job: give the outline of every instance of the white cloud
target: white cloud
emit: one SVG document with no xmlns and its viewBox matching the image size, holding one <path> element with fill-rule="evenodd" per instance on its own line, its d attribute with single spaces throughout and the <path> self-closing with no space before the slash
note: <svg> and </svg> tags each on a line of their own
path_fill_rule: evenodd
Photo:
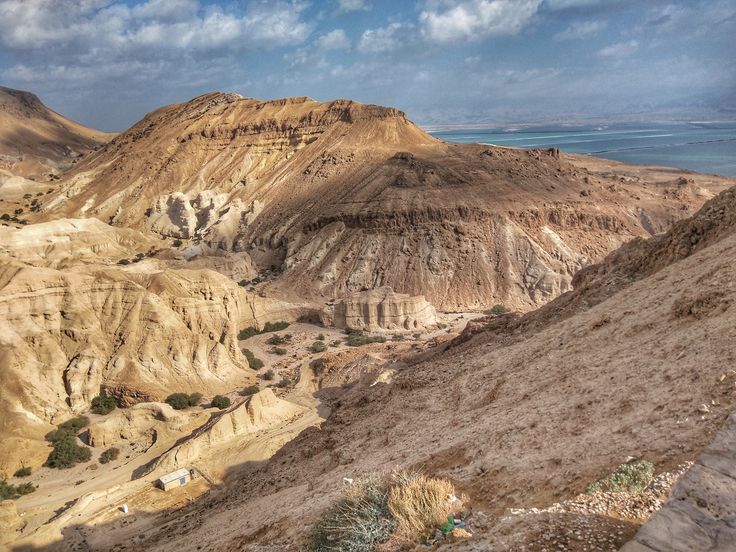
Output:
<svg viewBox="0 0 736 552">
<path fill-rule="evenodd" d="M 408 40 L 413 27 L 412 25 L 402 23 L 394 22 L 383 28 L 371 29 L 364 31 L 357 45 L 358 50 L 363 53 L 382 53 L 397 49 Z"/>
<path fill-rule="evenodd" d="M 366 10 L 370 9 L 370 5 L 365 2 L 365 0 L 338 0 L 339 10 L 345 12 L 349 12 L 361 10 Z"/>
<path fill-rule="evenodd" d="M 605 21 L 585 21 L 581 22 L 574 22 L 564 30 L 554 35 L 555 40 L 576 40 L 590 37 L 596 34 L 600 31 L 606 28 L 607 24 Z"/>
<path fill-rule="evenodd" d="M 543 0 L 469 0 L 457 2 L 432 2 L 427 5 L 433 8 L 421 12 L 420 19 L 423 34 L 429 39 L 439 42 L 451 42 L 467 40 L 479 40 L 492 35 L 510 35 L 517 34 L 529 21 L 537 11 Z"/>
<path fill-rule="evenodd" d="M 631 41 L 615 43 L 599 50 L 596 54 L 600 57 L 605 58 L 619 59 L 627 57 L 634 53 L 638 49 L 639 45 L 638 41 L 632 39 Z"/>
<path fill-rule="evenodd" d="M 149 0 L 132 8 L 122 3 L 106 0 L 0 0 L 0 42 L 15 50 L 38 50 L 52 46 L 61 48 L 64 53 L 112 50 L 120 54 L 139 47 L 156 48 L 156 53 L 179 49 L 208 50 L 227 47 L 237 50 L 272 47 L 302 43 L 311 32 L 311 26 L 300 19 L 305 5 L 298 2 L 253 3 L 239 13 L 226 12 L 216 7 L 204 9 L 196 0 Z"/>
<path fill-rule="evenodd" d="M 320 50 L 325 51 L 329 50 L 348 49 L 351 47 L 350 41 L 343 29 L 335 29 L 319 37 L 315 42 L 315 47 Z"/>
</svg>

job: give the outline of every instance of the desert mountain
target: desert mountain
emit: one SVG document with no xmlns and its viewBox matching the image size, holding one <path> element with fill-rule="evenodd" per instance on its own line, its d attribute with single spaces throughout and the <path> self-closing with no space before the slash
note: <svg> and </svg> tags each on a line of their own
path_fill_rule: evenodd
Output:
<svg viewBox="0 0 736 552">
<path fill-rule="evenodd" d="M 91 129 L 62 116 L 45 106 L 34 94 L 0 86 L 0 169 L 5 169 L 17 176 L 24 177 L 45 178 L 50 174 L 57 174 L 70 166 L 95 148 L 109 139 L 111 135 Z"/>
<path fill-rule="evenodd" d="M 402 367 L 392 366 L 390 378 L 368 379 L 344 389 L 323 427 L 303 433 L 265 464 L 244 465 L 234 472 L 225 489 L 193 504 L 176 523 L 165 517 L 137 543 L 128 545 L 121 529 L 119 549 L 175 550 L 214 549 L 298 549 L 307 529 L 331 497 L 338 496 L 343 479 L 393 467 L 418 467 L 450 478 L 473 499 L 474 538 L 448 546 L 448 550 L 536 550 L 542 541 L 564 550 L 615 549 L 632 537 L 637 527 L 637 505 L 608 518 L 613 501 L 566 511 L 559 505 L 631 458 L 652 461 L 658 473 L 686 466 L 710 441 L 736 404 L 734 373 L 724 369 L 735 362 L 733 343 L 736 320 L 736 190 L 730 189 L 707 203 L 699 213 L 656 239 L 631 243 L 585 271 L 575 282 L 576 288 L 546 306 L 542 323 L 534 312 L 518 320 L 511 315 L 497 317 L 478 333 Z M 699 527 L 698 539 L 717 538 L 717 525 Z M 718 512 L 730 503 L 716 502 L 696 506 Z M 536 323 L 523 330 L 526 317 Z M 720 448 L 709 454 L 717 461 Z M 715 493 L 714 500 L 730 500 Z"/>
<path fill-rule="evenodd" d="M 339 299 L 348 294 L 387 285 L 400 294 L 423 295 L 437 308 L 479 308 L 498 303 L 526 310 L 569 290 L 573 273 L 630 239 L 659 233 L 726 186 L 725 180 L 694 175 L 688 179 L 667 171 L 586 170 L 580 158 L 551 151 L 526 151 L 480 145 L 447 144 L 422 132 L 399 110 L 343 100 L 321 103 L 307 98 L 261 101 L 232 94 L 213 93 L 155 111 L 80 162 L 66 175 L 60 189 L 42 200 L 42 217 L 97 217 L 105 222 L 184 241 L 186 255 L 239 252 L 248 255 L 259 269 L 274 267 L 280 276 L 265 292 L 293 299 Z"/>
</svg>

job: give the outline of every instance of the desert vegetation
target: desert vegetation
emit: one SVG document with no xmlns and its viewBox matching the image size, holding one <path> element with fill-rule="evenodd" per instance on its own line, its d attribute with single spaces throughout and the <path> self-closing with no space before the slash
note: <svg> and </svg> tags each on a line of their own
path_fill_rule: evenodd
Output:
<svg viewBox="0 0 736 552">
<path fill-rule="evenodd" d="M 274 332 L 281 331 L 289 327 L 290 323 L 283 321 L 278 321 L 276 322 L 266 322 L 261 330 L 251 326 L 243 329 L 238 334 L 238 340 L 246 340 L 256 335 Z"/>
<path fill-rule="evenodd" d="M 454 527 L 453 517 L 462 507 L 462 502 L 456 498 L 453 485 L 448 480 L 428 477 L 419 472 L 395 472 L 387 477 L 372 476 L 355 481 L 347 487 L 340 498 L 324 511 L 320 519 L 313 529 L 309 549 L 314 552 L 335 552 L 342 551 L 369 552 L 381 549 L 395 549 L 405 546 L 431 542 L 437 530 L 446 533 Z"/>
<path fill-rule="evenodd" d="M 323 352 L 327 350 L 327 345 L 322 341 L 317 341 L 313 342 L 309 348 L 309 350 L 313 353 L 318 353 Z"/>
<path fill-rule="evenodd" d="M 32 469 L 29 467 L 24 467 L 19 469 L 14 473 L 14 477 L 21 478 L 30 476 L 32 473 Z"/>
<path fill-rule="evenodd" d="M 250 349 L 244 348 L 242 352 L 248 362 L 250 368 L 254 370 L 258 370 L 264 367 L 264 362 L 260 359 L 256 357 L 254 353 Z"/>
<path fill-rule="evenodd" d="M 589 485 L 586 489 L 587 493 L 592 494 L 600 492 L 625 493 L 635 493 L 642 492 L 652 481 L 654 473 L 654 464 L 645 460 L 640 460 L 636 462 L 620 464 L 612 474 L 604 478 Z"/>
<path fill-rule="evenodd" d="M 255 394 L 259 392 L 260 389 L 258 385 L 251 385 L 241 390 L 239 393 L 242 396 L 250 396 Z"/>
<path fill-rule="evenodd" d="M 362 330 L 353 328 L 346 328 L 345 333 L 347 335 L 346 342 L 348 346 L 355 347 L 366 345 L 372 343 L 384 343 L 387 339 L 383 336 L 373 336 L 365 334 Z"/>
<path fill-rule="evenodd" d="M 231 400 L 227 396 L 219 395 L 215 395 L 211 402 L 211 406 L 215 407 L 221 410 L 225 409 L 231 405 Z"/>
<path fill-rule="evenodd" d="M 81 429 L 89 424 L 89 419 L 85 416 L 80 416 L 71 419 L 59 425 L 57 429 L 46 434 L 46 440 L 53 445 L 53 449 L 43 466 L 60 469 L 69 468 L 78 463 L 86 462 L 91 459 L 91 451 L 88 447 L 78 444 L 77 439 L 77 435 Z"/>
<path fill-rule="evenodd" d="M 11 484 L 4 480 L 0 479 L 0 500 L 14 500 L 19 498 L 24 495 L 30 494 L 36 490 L 36 487 L 32 483 L 28 482 L 17 485 Z"/>
<path fill-rule="evenodd" d="M 107 414 L 113 411 L 117 406 L 117 401 L 114 397 L 106 395 L 104 393 L 93 398 L 91 402 L 91 411 L 96 414 L 103 415 Z"/>
<path fill-rule="evenodd" d="M 173 393 L 166 398 L 165 402 L 177 410 L 181 410 L 190 407 L 198 405 L 202 398 L 202 393 L 195 393 L 189 394 L 178 392 L 180 393 Z"/>
<path fill-rule="evenodd" d="M 99 464 L 106 464 L 117 459 L 120 453 L 119 449 L 115 447 L 112 447 L 107 449 L 100 455 L 99 460 Z"/>
</svg>

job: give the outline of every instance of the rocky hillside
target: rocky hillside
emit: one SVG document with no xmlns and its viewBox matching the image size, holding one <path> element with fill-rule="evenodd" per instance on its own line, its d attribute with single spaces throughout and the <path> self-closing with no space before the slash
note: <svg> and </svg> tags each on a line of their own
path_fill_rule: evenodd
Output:
<svg viewBox="0 0 736 552">
<path fill-rule="evenodd" d="M 428 136 L 397 110 L 344 100 L 321 103 L 307 98 L 261 101 L 217 92 L 157 110 L 75 166 L 56 192 L 44 197 L 38 220 L 62 216 L 99 218 L 105 222 L 182 240 L 190 256 L 220 251 L 246 253 L 260 270 L 274 267 L 280 276 L 264 291 L 289 298 L 322 300 L 387 285 L 400 293 L 426 296 L 438 309 L 483 308 L 498 303 L 527 311 L 570 289 L 573 273 L 634 237 L 646 237 L 663 230 L 727 185 L 727 180 L 665 171 L 642 171 L 632 176 L 585 169 L 577 158 L 551 151 L 525 151 L 479 145 L 448 144 Z"/>
<path fill-rule="evenodd" d="M 129 269 L 98 266 L 79 266 L 62 270 L 24 266 L 12 261 L 0 260 L 0 376 L 5 383 L 0 400 L 1 438 L 29 439 L 46 451 L 42 436 L 50 428 L 49 423 L 59 423 L 74 414 L 88 412 L 91 400 L 103 390 L 121 397 L 130 404 L 147 400 L 161 400 L 174 391 L 214 393 L 253 381 L 254 377 L 237 344 L 237 332 L 247 320 L 253 323 L 253 304 L 244 291 L 229 279 L 212 271 L 177 269 L 159 270 L 146 262 Z M 0 457 L 2 472 L 13 473 L 18 459 L 32 443 L 5 449 Z"/>
<path fill-rule="evenodd" d="M 344 476 L 349 478 L 397 467 L 417 467 L 452 480 L 472 500 L 472 539 L 449 546 L 447 550 L 531 549 L 544 539 L 564 550 L 615 549 L 630 539 L 647 515 L 631 509 L 613 519 L 606 516 L 607 506 L 567 512 L 557 505 L 550 515 L 537 510 L 571 499 L 630 459 L 644 459 L 654 464 L 656 473 L 672 470 L 696 458 L 736 406 L 733 343 L 736 324 L 736 218 L 736 191 L 730 189 L 708 203 L 698 214 L 659 238 L 628 245 L 575 279 L 579 287 L 546 306 L 544 316 L 533 312 L 519 320 L 510 315 L 498 317 L 475 336 L 453 342 L 449 348 L 420 355 L 403 368 L 395 365 L 373 385 L 355 384 L 330 403 L 333 412 L 320 429 L 305 432 L 266 463 L 235 468 L 227 488 L 195 503 L 173 523 L 168 516 L 132 546 L 119 541 L 118 549 L 181 550 L 210 549 L 297 550 L 309 526 L 340 489 Z"/>
<path fill-rule="evenodd" d="M 5 169 L 18 176 L 45 179 L 50 174 L 57 174 L 70 166 L 95 148 L 109 139 L 111 135 L 94 130 L 68 119 L 49 109 L 33 93 L 0 87 L 0 169 Z"/>
</svg>

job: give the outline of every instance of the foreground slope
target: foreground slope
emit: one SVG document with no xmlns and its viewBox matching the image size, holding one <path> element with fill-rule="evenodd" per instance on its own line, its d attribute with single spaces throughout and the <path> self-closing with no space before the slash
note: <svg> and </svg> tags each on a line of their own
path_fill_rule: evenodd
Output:
<svg viewBox="0 0 736 552">
<path fill-rule="evenodd" d="M 18 176 L 23 177 L 45 178 L 50 174 L 57 174 L 70 166 L 83 156 L 109 139 L 111 135 L 88 128 L 53 111 L 47 107 L 33 94 L 0 86 L 0 169 L 5 169 Z"/>
<path fill-rule="evenodd" d="M 324 426 L 304 433 L 267 462 L 234 469 L 227 487 L 181 512 L 176 521 L 166 516 L 145 531 L 135 545 L 116 539 L 115 526 L 74 532 L 74 539 L 104 539 L 118 549 L 185 550 L 205 549 L 296 550 L 309 525 L 339 491 L 342 479 L 400 466 L 413 466 L 450 478 L 472 498 L 476 533 L 472 540 L 449 548 L 455 550 L 515 549 L 539 542 L 543 534 L 558 532 L 569 550 L 582 550 L 561 516 L 543 523 L 536 516 L 504 516 L 512 508 L 544 507 L 583 491 L 588 484 L 608 474 L 628 457 L 649 459 L 660 473 L 695 458 L 736 405 L 733 368 L 736 319 L 736 190 L 729 190 L 708 203 L 694 218 L 678 223 L 668 234 L 624 247 L 581 275 L 578 288 L 525 318 L 497 317 L 446 350 L 418 359 L 372 386 L 356 385 L 345 389 Z M 641 521 L 633 519 L 627 532 L 598 535 L 608 548 L 622 545 Z M 592 531 L 606 526 L 604 517 L 591 515 L 587 520 Z"/>
<path fill-rule="evenodd" d="M 44 199 L 38 220 L 59 216 L 99 218 L 105 222 L 182 240 L 188 255 L 234 252 L 247 253 L 260 269 L 275 267 L 280 277 L 264 291 L 290 298 L 323 300 L 386 285 L 401 293 L 423 294 L 439 309 L 478 308 L 500 303 L 528 311 L 567 290 L 574 272 L 633 237 L 661 232 L 729 183 L 726 179 L 664 171 L 646 171 L 624 176 L 613 171 L 587 171 L 578 157 L 562 155 L 557 150 L 531 151 L 438 141 L 420 130 L 399 110 L 344 100 L 321 103 L 304 97 L 262 102 L 232 94 L 213 93 L 154 111 L 76 166 L 65 178 L 59 190 Z"/>
</svg>

